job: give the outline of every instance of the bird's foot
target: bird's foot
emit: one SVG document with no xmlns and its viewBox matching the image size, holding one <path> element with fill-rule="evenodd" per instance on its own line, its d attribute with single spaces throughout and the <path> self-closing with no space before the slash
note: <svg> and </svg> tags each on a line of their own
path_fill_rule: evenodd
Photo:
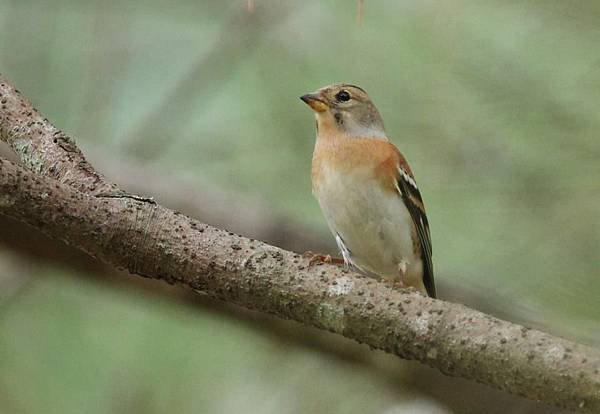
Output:
<svg viewBox="0 0 600 414">
<path fill-rule="evenodd" d="M 393 279 L 386 279 L 385 282 L 392 287 L 393 290 L 400 289 L 407 289 L 411 287 L 403 281 L 406 274 L 408 264 L 407 260 L 402 259 L 398 265 L 398 277 Z"/>
<path fill-rule="evenodd" d="M 345 263 L 342 258 L 333 257 L 330 255 L 326 255 L 315 253 L 311 251 L 308 251 L 303 254 L 303 257 L 309 259 L 309 266 L 313 266 L 325 263 L 326 264 L 331 264 L 340 265 Z"/>
<path fill-rule="evenodd" d="M 401 278 L 399 279 L 387 279 L 384 281 L 392 287 L 392 289 L 404 289 L 407 287 Z"/>
</svg>

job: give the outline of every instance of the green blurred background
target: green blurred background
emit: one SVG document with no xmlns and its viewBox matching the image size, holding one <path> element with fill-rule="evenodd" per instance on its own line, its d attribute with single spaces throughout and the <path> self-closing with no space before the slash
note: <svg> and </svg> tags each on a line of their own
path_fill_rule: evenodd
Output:
<svg viewBox="0 0 600 414">
<path fill-rule="evenodd" d="M 247 200 L 316 234 L 332 249 L 333 244 L 310 188 L 310 162 L 315 131 L 313 117 L 297 96 L 333 82 L 350 82 L 364 87 L 378 105 L 390 136 L 411 162 L 428 208 L 440 295 L 592 345 L 600 346 L 600 137 L 600 4 L 592 1 L 365 1 L 361 24 L 357 18 L 357 1 L 255 1 L 251 12 L 246 1 L 0 0 L 0 70 L 57 126 L 73 136 L 95 165 L 130 165 L 185 188 L 182 198 L 219 192 L 235 201 L 226 207 L 244 218 Z M 549 412 L 547 408 L 497 394 L 467 395 L 460 404 L 426 383 L 390 376 L 366 364 L 350 363 L 282 338 L 276 339 L 217 310 L 199 309 L 150 289 L 117 282 L 80 266 L 36 256 L 35 246 L 24 253 L 4 236 L 0 250 L 0 413 L 204 412 L 211 413 L 411 413 L 492 412 L 485 404 L 515 404 L 519 412 Z M 439 387 L 453 388 L 453 383 L 427 371 Z M 124 178 L 119 168 L 102 171 L 117 182 Z M 409 363 L 411 375 L 426 369 Z"/>
</svg>

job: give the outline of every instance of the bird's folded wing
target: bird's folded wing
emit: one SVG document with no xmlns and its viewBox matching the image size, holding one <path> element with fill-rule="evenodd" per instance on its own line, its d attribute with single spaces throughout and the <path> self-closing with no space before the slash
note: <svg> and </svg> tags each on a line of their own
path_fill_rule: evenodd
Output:
<svg viewBox="0 0 600 414">
<path fill-rule="evenodd" d="M 398 173 L 397 182 L 398 190 L 410 214 L 417 231 L 421 249 L 421 256 L 423 264 L 423 282 L 429 296 L 435 298 L 436 294 L 433 271 L 432 252 L 431 240 L 428 222 L 422 198 L 416 183 L 408 166 L 405 161 L 401 158 L 398 167 Z"/>
</svg>

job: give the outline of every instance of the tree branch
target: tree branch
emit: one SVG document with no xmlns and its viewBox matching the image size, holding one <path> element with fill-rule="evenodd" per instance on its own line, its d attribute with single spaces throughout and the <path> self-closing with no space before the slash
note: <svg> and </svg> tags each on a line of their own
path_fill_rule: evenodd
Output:
<svg viewBox="0 0 600 414">
<path fill-rule="evenodd" d="M 431 299 L 412 292 L 396 291 L 387 285 L 346 270 L 330 266 L 308 267 L 306 261 L 296 254 L 208 226 L 159 205 L 127 197 L 96 197 L 99 188 L 106 183 L 102 176 L 89 184 L 87 170 L 94 172 L 78 150 L 62 153 L 51 145 L 55 130 L 18 94 L 0 76 L 0 137 L 14 148 L 30 171 L 8 161 L 0 160 L 0 213 L 27 223 L 102 260 L 140 275 L 182 285 L 215 298 L 331 331 L 407 359 L 415 359 L 434 367 L 447 374 L 471 379 L 517 394 L 563 407 L 592 413 L 600 410 L 600 351 L 500 320 L 462 306 Z M 53 171 L 46 163 L 61 166 Z M 59 165 L 57 158 L 63 158 L 67 160 Z M 42 177 L 40 172 L 53 178 Z"/>
</svg>

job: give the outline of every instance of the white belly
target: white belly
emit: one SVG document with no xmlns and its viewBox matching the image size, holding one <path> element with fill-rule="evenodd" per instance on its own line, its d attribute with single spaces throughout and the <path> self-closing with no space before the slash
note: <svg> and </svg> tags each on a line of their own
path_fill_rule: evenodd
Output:
<svg viewBox="0 0 600 414">
<path fill-rule="evenodd" d="M 330 170 L 324 173 L 318 187 L 314 191 L 326 219 L 334 235 L 339 235 L 348 252 L 343 256 L 360 269 L 388 279 L 402 279 L 411 285 L 415 283 L 421 284 L 422 270 L 421 258 L 417 257 L 413 248 L 413 236 L 414 226 L 409 213 L 398 194 L 383 190 L 372 175 L 364 172 L 345 174 Z M 405 268 L 403 276 L 400 269 Z"/>
</svg>

